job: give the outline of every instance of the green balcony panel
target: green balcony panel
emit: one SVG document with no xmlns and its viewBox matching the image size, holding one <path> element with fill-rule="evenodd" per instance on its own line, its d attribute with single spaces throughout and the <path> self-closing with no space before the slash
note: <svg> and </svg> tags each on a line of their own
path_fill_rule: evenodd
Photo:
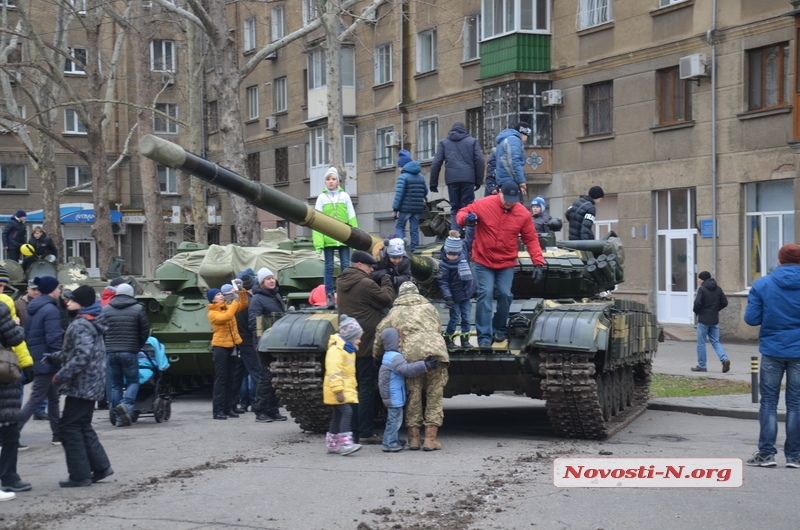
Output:
<svg viewBox="0 0 800 530">
<path fill-rule="evenodd" d="M 489 78 L 508 73 L 524 71 L 525 72 L 542 72 L 550 70 L 550 57 L 551 35 L 521 33 L 512 34 L 480 43 L 481 69 L 481 78 Z"/>
</svg>

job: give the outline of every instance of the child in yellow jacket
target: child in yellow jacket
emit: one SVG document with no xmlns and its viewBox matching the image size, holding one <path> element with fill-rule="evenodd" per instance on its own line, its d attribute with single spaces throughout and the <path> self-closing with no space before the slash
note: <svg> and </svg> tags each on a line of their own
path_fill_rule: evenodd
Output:
<svg viewBox="0 0 800 530">
<path fill-rule="evenodd" d="M 238 299 L 233 300 L 230 304 L 226 303 L 223 293 L 219 289 L 213 288 L 207 291 L 208 307 L 208 318 L 211 324 L 213 334 L 211 343 L 215 370 L 212 399 L 214 419 L 225 420 L 229 417 L 238 419 L 238 414 L 232 410 L 239 390 L 235 388 L 235 380 L 236 364 L 239 360 L 236 349 L 237 345 L 242 343 L 242 339 L 239 333 L 235 317 L 236 313 L 245 310 L 248 304 L 247 292 L 241 289 L 241 280 L 236 279 L 233 284 L 233 290 L 238 292 Z"/>
<path fill-rule="evenodd" d="M 362 445 L 353 443 L 351 427 L 352 415 L 351 404 L 358 404 L 356 372 L 356 352 L 360 343 L 363 330 L 356 319 L 342 314 L 339 321 L 339 333 L 330 336 L 325 362 L 325 375 L 323 385 L 323 402 L 334 407 L 329 431 L 326 435 L 326 445 L 329 453 L 347 455 L 360 449 Z"/>
</svg>

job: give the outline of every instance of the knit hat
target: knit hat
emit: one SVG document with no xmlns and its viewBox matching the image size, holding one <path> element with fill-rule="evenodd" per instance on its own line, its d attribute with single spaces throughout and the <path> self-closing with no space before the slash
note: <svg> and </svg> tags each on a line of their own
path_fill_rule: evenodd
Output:
<svg viewBox="0 0 800 530">
<path fill-rule="evenodd" d="M 597 199 L 605 197 L 604 196 L 604 190 L 599 186 L 594 186 L 589 189 L 588 195 L 593 199 Z"/>
<path fill-rule="evenodd" d="M 34 282 L 35 282 L 39 290 L 42 294 L 47 295 L 53 292 L 57 288 L 59 284 L 58 280 L 54 277 L 50 276 L 43 276 L 34 278 Z"/>
<path fill-rule="evenodd" d="M 271 270 L 266 267 L 262 267 L 258 272 L 257 274 L 258 284 L 261 285 L 266 278 L 270 276 L 274 276 L 274 274 Z"/>
<path fill-rule="evenodd" d="M 399 346 L 399 334 L 398 329 L 391 327 L 384 329 L 381 333 L 381 339 L 385 351 L 397 351 Z"/>
<path fill-rule="evenodd" d="M 537 205 L 540 206 L 541 210 L 544 211 L 546 207 L 546 202 L 544 198 L 540 195 L 531 200 L 531 206 Z"/>
<path fill-rule="evenodd" d="M 91 306 L 96 302 L 97 298 L 96 294 L 93 288 L 87 285 L 82 285 L 70 292 L 68 299 L 75 301 L 77 303 L 84 308 Z"/>
<path fill-rule="evenodd" d="M 121 284 L 126 283 L 123 277 L 122 276 L 118 276 L 112 280 L 108 286 L 115 287 Z"/>
<path fill-rule="evenodd" d="M 405 281 L 407 282 L 402 283 L 399 289 L 398 297 L 409 294 L 419 294 L 418 288 L 414 283 L 410 281 Z"/>
<path fill-rule="evenodd" d="M 517 203 L 521 201 L 520 194 L 520 190 L 518 185 L 513 181 L 507 181 L 501 186 L 501 190 L 503 197 L 503 201 L 511 203 Z"/>
<path fill-rule="evenodd" d="M 446 254 L 461 254 L 463 246 L 463 242 L 459 236 L 459 231 L 451 230 L 448 237 L 446 239 L 444 245 L 444 250 Z"/>
<path fill-rule="evenodd" d="M 216 295 L 221 292 L 220 289 L 214 288 L 212 288 L 207 291 L 207 298 L 209 302 L 209 303 L 213 303 L 213 301 Z"/>
<path fill-rule="evenodd" d="M 332 174 L 336 176 L 337 180 L 337 181 L 341 182 L 340 174 L 336 168 L 337 167 L 330 166 L 326 172 L 325 176 Z"/>
<path fill-rule="evenodd" d="M 243 289 L 248 290 L 252 289 L 255 284 L 255 278 L 250 274 L 244 273 L 240 278 L 242 281 L 242 285 Z"/>
<path fill-rule="evenodd" d="M 800 264 L 800 245 L 793 243 L 789 243 L 782 246 L 779 251 L 778 258 L 779 262 L 781 265 L 789 263 L 796 264 Z"/>
<path fill-rule="evenodd" d="M 233 286 L 230 284 L 223 284 L 220 289 L 223 294 L 226 294 L 232 291 L 233 290 Z"/>
<path fill-rule="evenodd" d="M 15 213 L 15 217 L 19 218 L 26 217 L 28 216 L 24 210 L 19 210 Z"/>
<path fill-rule="evenodd" d="M 0 282 L 5 283 L 10 283 L 10 281 L 8 273 L 6 269 L 2 266 L 0 266 Z"/>
<path fill-rule="evenodd" d="M 134 296 L 134 289 L 130 284 L 126 283 L 122 283 L 116 287 L 116 295 L 123 295 Z"/>
<path fill-rule="evenodd" d="M 406 164 L 412 161 L 411 153 L 407 150 L 403 149 L 398 152 L 397 167 L 401 168 Z"/>
<path fill-rule="evenodd" d="M 344 314 L 340 315 L 339 328 L 339 335 L 345 340 L 351 343 L 358 338 L 363 331 L 362 328 L 356 319 Z"/>
<path fill-rule="evenodd" d="M 390 240 L 386 246 L 388 256 L 393 257 L 399 257 L 405 255 L 404 241 L 400 238 L 394 238 Z"/>
<path fill-rule="evenodd" d="M 358 250 L 353 252 L 350 259 L 351 263 L 364 263 L 374 265 L 378 264 L 377 263 L 373 256 L 367 252 Z"/>
<path fill-rule="evenodd" d="M 699 273 L 698 277 L 701 281 L 705 281 L 711 278 L 711 275 L 709 271 L 703 271 Z"/>
<path fill-rule="evenodd" d="M 530 127 L 528 123 L 524 121 L 519 121 L 515 127 L 513 128 L 516 130 L 520 133 L 525 135 L 530 136 L 531 132 L 531 131 Z"/>
</svg>

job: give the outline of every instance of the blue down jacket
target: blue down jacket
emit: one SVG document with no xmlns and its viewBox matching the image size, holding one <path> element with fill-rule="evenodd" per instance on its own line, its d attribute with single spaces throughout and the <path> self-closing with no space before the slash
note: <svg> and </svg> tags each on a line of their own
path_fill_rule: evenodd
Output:
<svg viewBox="0 0 800 530">
<path fill-rule="evenodd" d="M 407 213 L 422 213 L 424 210 L 424 202 L 428 192 L 424 177 L 421 173 L 421 164 L 417 161 L 411 161 L 403 166 L 402 173 L 398 179 L 392 209 L 396 211 Z"/>
<path fill-rule="evenodd" d="M 744 318 L 745 322 L 752 326 L 760 325 L 759 337 L 760 343 L 759 349 L 762 354 L 778 358 L 799 358 L 798 346 L 800 342 L 800 265 L 785 264 L 778 267 L 767 275 L 756 280 L 750 290 Z"/>
</svg>

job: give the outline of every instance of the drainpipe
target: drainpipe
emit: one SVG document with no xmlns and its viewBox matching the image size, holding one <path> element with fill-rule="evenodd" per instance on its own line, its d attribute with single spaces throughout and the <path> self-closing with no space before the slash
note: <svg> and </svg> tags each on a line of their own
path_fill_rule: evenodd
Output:
<svg viewBox="0 0 800 530">
<path fill-rule="evenodd" d="M 711 85 L 711 160 L 712 216 L 714 232 L 712 239 L 712 273 L 715 278 L 717 277 L 717 248 L 718 244 L 717 239 L 718 230 L 717 221 L 717 140 L 716 117 L 716 42 L 717 20 L 717 0 L 712 0 L 712 21 L 711 28 L 707 33 L 707 41 L 711 46 L 711 59 L 710 63 Z"/>
</svg>

